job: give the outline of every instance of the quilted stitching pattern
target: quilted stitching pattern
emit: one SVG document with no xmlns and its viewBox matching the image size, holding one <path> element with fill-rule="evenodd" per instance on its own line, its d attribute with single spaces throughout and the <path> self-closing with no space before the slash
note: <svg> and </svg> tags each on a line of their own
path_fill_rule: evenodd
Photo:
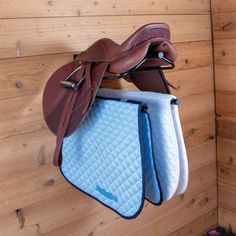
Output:
<svg viewBox="0 0 236 236">
<path fill-rule="evenodd" d="M 138 122 L 139 104 L 127 103 L 112 100 L 96 99 L 87 117 L 77 131 L 70 136 L 64 139 L 62 152 L 63 158 L 63 162 L 61 168 L 63 174 L 69 181 L 82 190 L 116 211 L 123 216 L 128 217 L 133 217 L 139 210 L 143 203 L 143 186 L 142 159 L 139 138 L 139 120 Z M 148 149 L 150 145 L 149 143 L 144 151 L 148 153 L 144 160 L 151 158 L 152 152 Z M 144 164 L 144 169 L 146 173 L 150 166 L 151 160 Z M 143 123 L 144 127 L 148 125 L 147 116 L 142 116 Z M 145 177 L 145 182 L 148 183 L 152 180 L 152 175 Z M 156 191 L 155 196 L 160 198 L 160 193 L 158 188 Z M 144 138 L 148 144 L 150 141 L 146 138 Z"/>
<path fill-rule="evenodd" d="M 179 117 L 178 107 L 174 105 L 171 105 L 171 109 L 174 125 L 177 139 L 179 150 L 180 170 L 180 177 L 178 186 L 176 192 L 176 194 L 183 194 L 186 190 L 188 185 L 189 173 L 188 166 L 188 162 L 186 150 L 183 136 L 182 129 Z"/>
<path fill-rule="evenodd" d="M 157 171 L 154 164 L 153 154 L 151 138 L 151 132 L 150 128 L 148 115 L 145 113 L 142 115 L 146 118 L 144 120 L 145 124 L 143 129 L 143 133 L 142 137 L 144 144 L 143 144 L 145 152 L 145 160 L 144 169 L 145 175 L 144 173 L 145 179 L 145 198 L 154 203 L 161 204 L 162 202 L 162 192 L 160 189 L 159 179 L 157 173 Z"/>
<path fill-rule="evenodd" d="M 100 96 L 117 98 L 125 100 L 132 100 L 142 102 L 148 106 L 152 129 L 153 150 L 154 156 L 154 161 L 158 174 L 160 180 L 161 188 L 163 192 L 163 200 L 168 200 L 176 193 L 177 189 L 181 184 L 180 179 L 180 166 L 179 149 L 175 130 L 174 123 L 172 117 L 170 102 L 175 97 L 171 95 L 149 92 L 134 92 L 117 90 L 109 89 L 100 89 L 97 94 Z M 180 143 L 184 146 L 180 147 L 185 150 L 184 142 Z M 182 169 L 187 167 L 185 165 Z M 180 159 L 183 161 L 184 158 Z M 185 161 L 186 164 L 186 158 Z"/>
</svg>

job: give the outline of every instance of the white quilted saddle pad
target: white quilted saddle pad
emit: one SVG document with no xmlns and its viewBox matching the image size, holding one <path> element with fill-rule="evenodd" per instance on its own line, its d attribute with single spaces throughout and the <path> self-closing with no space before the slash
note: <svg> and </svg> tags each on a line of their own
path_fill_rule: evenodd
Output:
<svg viewBox="0 0 236 236">
<path fill-rule="evenodd" d="M 182 194 L 186 191 L 188 184 L 189 177 L 188 160 L 185 146 L 182 129 L 180 120 L 179 115 L 178 106 L 174 105 L 171 105 L 171 109 L 172 115 L 173 120 L 178 144 L 179 154 L 180 170 L 180 174 L 179 183 L 176 192 L 176 194 Z"/>
<path fill-rule="evenodd" d="M 148 115 L 143 109 L 142 104 L 135 102 L 123 102 L 118 100 L 110 99 L 96 98 L 87 116 L 81 125 L 71 136 L 64 138 L 62 150 L 62 159 L 61 172 L 66 179 L 75 187 L 103 204 L 116 212 L 123 217 L 129 219 L 136 217 L 141 212 L 145 198 L 157 204 L 161 204 L 162 200 L 162 194 L 157 173 L 157 169 L 153 160 L 152 145 Z"/>
<path fill-rule="evenodd" d="M 104 96 L 104 97 L 121 99 L 125 101 L 131 100 L 140 102 L 144 104 L 148 107 L 148 111 L 151 123 L 151 132 L 153 144 L 154 163 L 156 164 L 159 178 L 163 195 L 163 200 L 168 200 L 176 194 L 181 194 L 185 192 L 188 182 L 188 164 L 185 146 L 180 122 L 179 118 L 178 107 L 177 105 L 171 105 L 171 100 L 177 98 L 173 95 L 150 92 L 140 92 L 142 91 L 135 92 L 103 88 L 98 91 L 98 96 Z"/>
</svg>

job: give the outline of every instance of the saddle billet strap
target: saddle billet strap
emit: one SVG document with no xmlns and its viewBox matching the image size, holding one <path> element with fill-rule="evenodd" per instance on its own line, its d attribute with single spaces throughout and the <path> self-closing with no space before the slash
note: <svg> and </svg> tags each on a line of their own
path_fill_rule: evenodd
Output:
<svg viewBox="0 0 236 236">
<path fill-rule="evenodd" d="M 85 78 L 88 91 L 91 87 L 92 86 L 90 73 L 91 71 L 91 63 L 89 63 L 86 65 L 85 74 Z"/>
<path fill-rule="evenodd" d="M 64 107 L 63 113 L 62 113 L 58 129 L 56 144 L 55 152 L 54 153 L 53 162 L 54 166 L 60 166 L 61 162 L 61 149 L 63 141 L 67 128 L 69 122 L 73 109 L 78 93 L 75 91 L 70 91 L 66 101 L 66 103 Z"/>
<path fill-rule="evenodd" d="M 62 113 L 60 120 L 59 126 L 57 131 L 57 135 L 56 146 L 53 159 L 53 164 L 56 166 L 60 166 L 61 164 L 62 159 L 61 155 L 61 151 L 63 140 L 65 136 L 70 120 L 73 110 L 75 104 L 78 96 L 78 91 L 70 90 Z M 84 74 L 84 69 L 85 71 L 85 80 L 87 88 L 87 92 L 90 91 L 90 98 L 91 96 L 91 77 L 90 75 L 91 63 L 87 63 L 86 65 L 83 65 L 78 73 L 77 78 L 75 74 L 74 76 L 74 80 L 80 81 Z M 77 62 L 75 62 L 75 67 L 77 64 Z"/>
</svg>

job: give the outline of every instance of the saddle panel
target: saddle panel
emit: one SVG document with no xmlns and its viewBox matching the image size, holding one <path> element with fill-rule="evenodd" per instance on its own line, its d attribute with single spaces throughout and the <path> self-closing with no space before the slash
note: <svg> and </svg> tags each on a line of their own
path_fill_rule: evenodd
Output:
<svg viewBox="0 0 236 236">
<path fill-rule="evenodd" d="M 142 210 L 144 199 L 146 195 L 146 191 L 144 183 L 149 183 L 149 186 L 158 181 L 149 174 L 146 178 L 145 175 L 153 162 L 151 143 L 150 139 L 146 139 L 146 132 L 149 128 L 149 122 L 146 115 L 141 111 L 141 105 L 138 103 L 127 103 L 114 100 L 110 100 L 98 98 L 96 99 L 83 123 L 73 134 L 66 138 L 64 138 L 62 150 L 63 159 L 62 160 L 61 171 L 64 176 L 73 186 L 92 197 L 119 214 L 123 217 L 128 219 L 136 217 Z M 156 192 L 152 194 L 149 187 L 147 194 L 157 200 L 161 204 L 161 191 L 157 184 Z"/>
</svg>

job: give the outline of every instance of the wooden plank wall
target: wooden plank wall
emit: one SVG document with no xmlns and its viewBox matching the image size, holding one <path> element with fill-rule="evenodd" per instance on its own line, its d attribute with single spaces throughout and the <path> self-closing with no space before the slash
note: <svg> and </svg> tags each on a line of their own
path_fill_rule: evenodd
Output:
<svg viewBox="0 0 236 236">
<path fill-rule="evenodd" d="M 215 58 L 216 97 L 217 127 L 217 135 L 218 177 L 219 217 L 219 224 L 228 228 L 232 228 L 233 231 L 236 232 L 236 59 L 236 1 L 232 0 L 213 0 L 212 3 L 214 36 Z"/>
<path fill-rule="evenodd" d="M 0 236 L 37 236 L 106 235 L 110 236 L 123 235 L 173 236 L 188 235 L 199 236 L 217 224 L 216 160 L 214 95 L 210 4 L 209 0 L 146 0 L 89 0 L 85 1 L 79 0 L 21 0 L 0 1 L 0 157 Z M 52 166 L 52 155 L 56 138 L 48 131 L 42 117 L 41 101 L 44 84 L 55 69 L 71 60 L 74 52 L 82 50 L 100 37 L 109 37 L 120 43 L 139 27 L 148 22 L 166 22 L 171 26 L 172 39 L 179 53 L 176 70 L 167 73 L 168 80 L 179 88 L 172 92 L 182 99 L 180 111 L 189 160 L 190 170 L 190 181 L 187 193 L 179 196 L 159 207 L 146 203 L 143 212 L 137 219 L 130 221 L 123 220 L 114 213 L 72 188 L 60 175 L 58 169 Z M 227 184 L 234 176 L 226 161 L 222 166 L 221 176 L 225 176 L 223 187 L 230 191 Z M 109 84 L 106 86 L 134 89 L 130 84 L 123 82 L 117 84 Z M 233 120 L 223 119 L 222 128 L 227 124 L 232 124 Z M 233 145 L 233 141 L 225 138 L 225 145 Z M 233 67 L 226 67 L 229 76 Z"/>
</svg>

